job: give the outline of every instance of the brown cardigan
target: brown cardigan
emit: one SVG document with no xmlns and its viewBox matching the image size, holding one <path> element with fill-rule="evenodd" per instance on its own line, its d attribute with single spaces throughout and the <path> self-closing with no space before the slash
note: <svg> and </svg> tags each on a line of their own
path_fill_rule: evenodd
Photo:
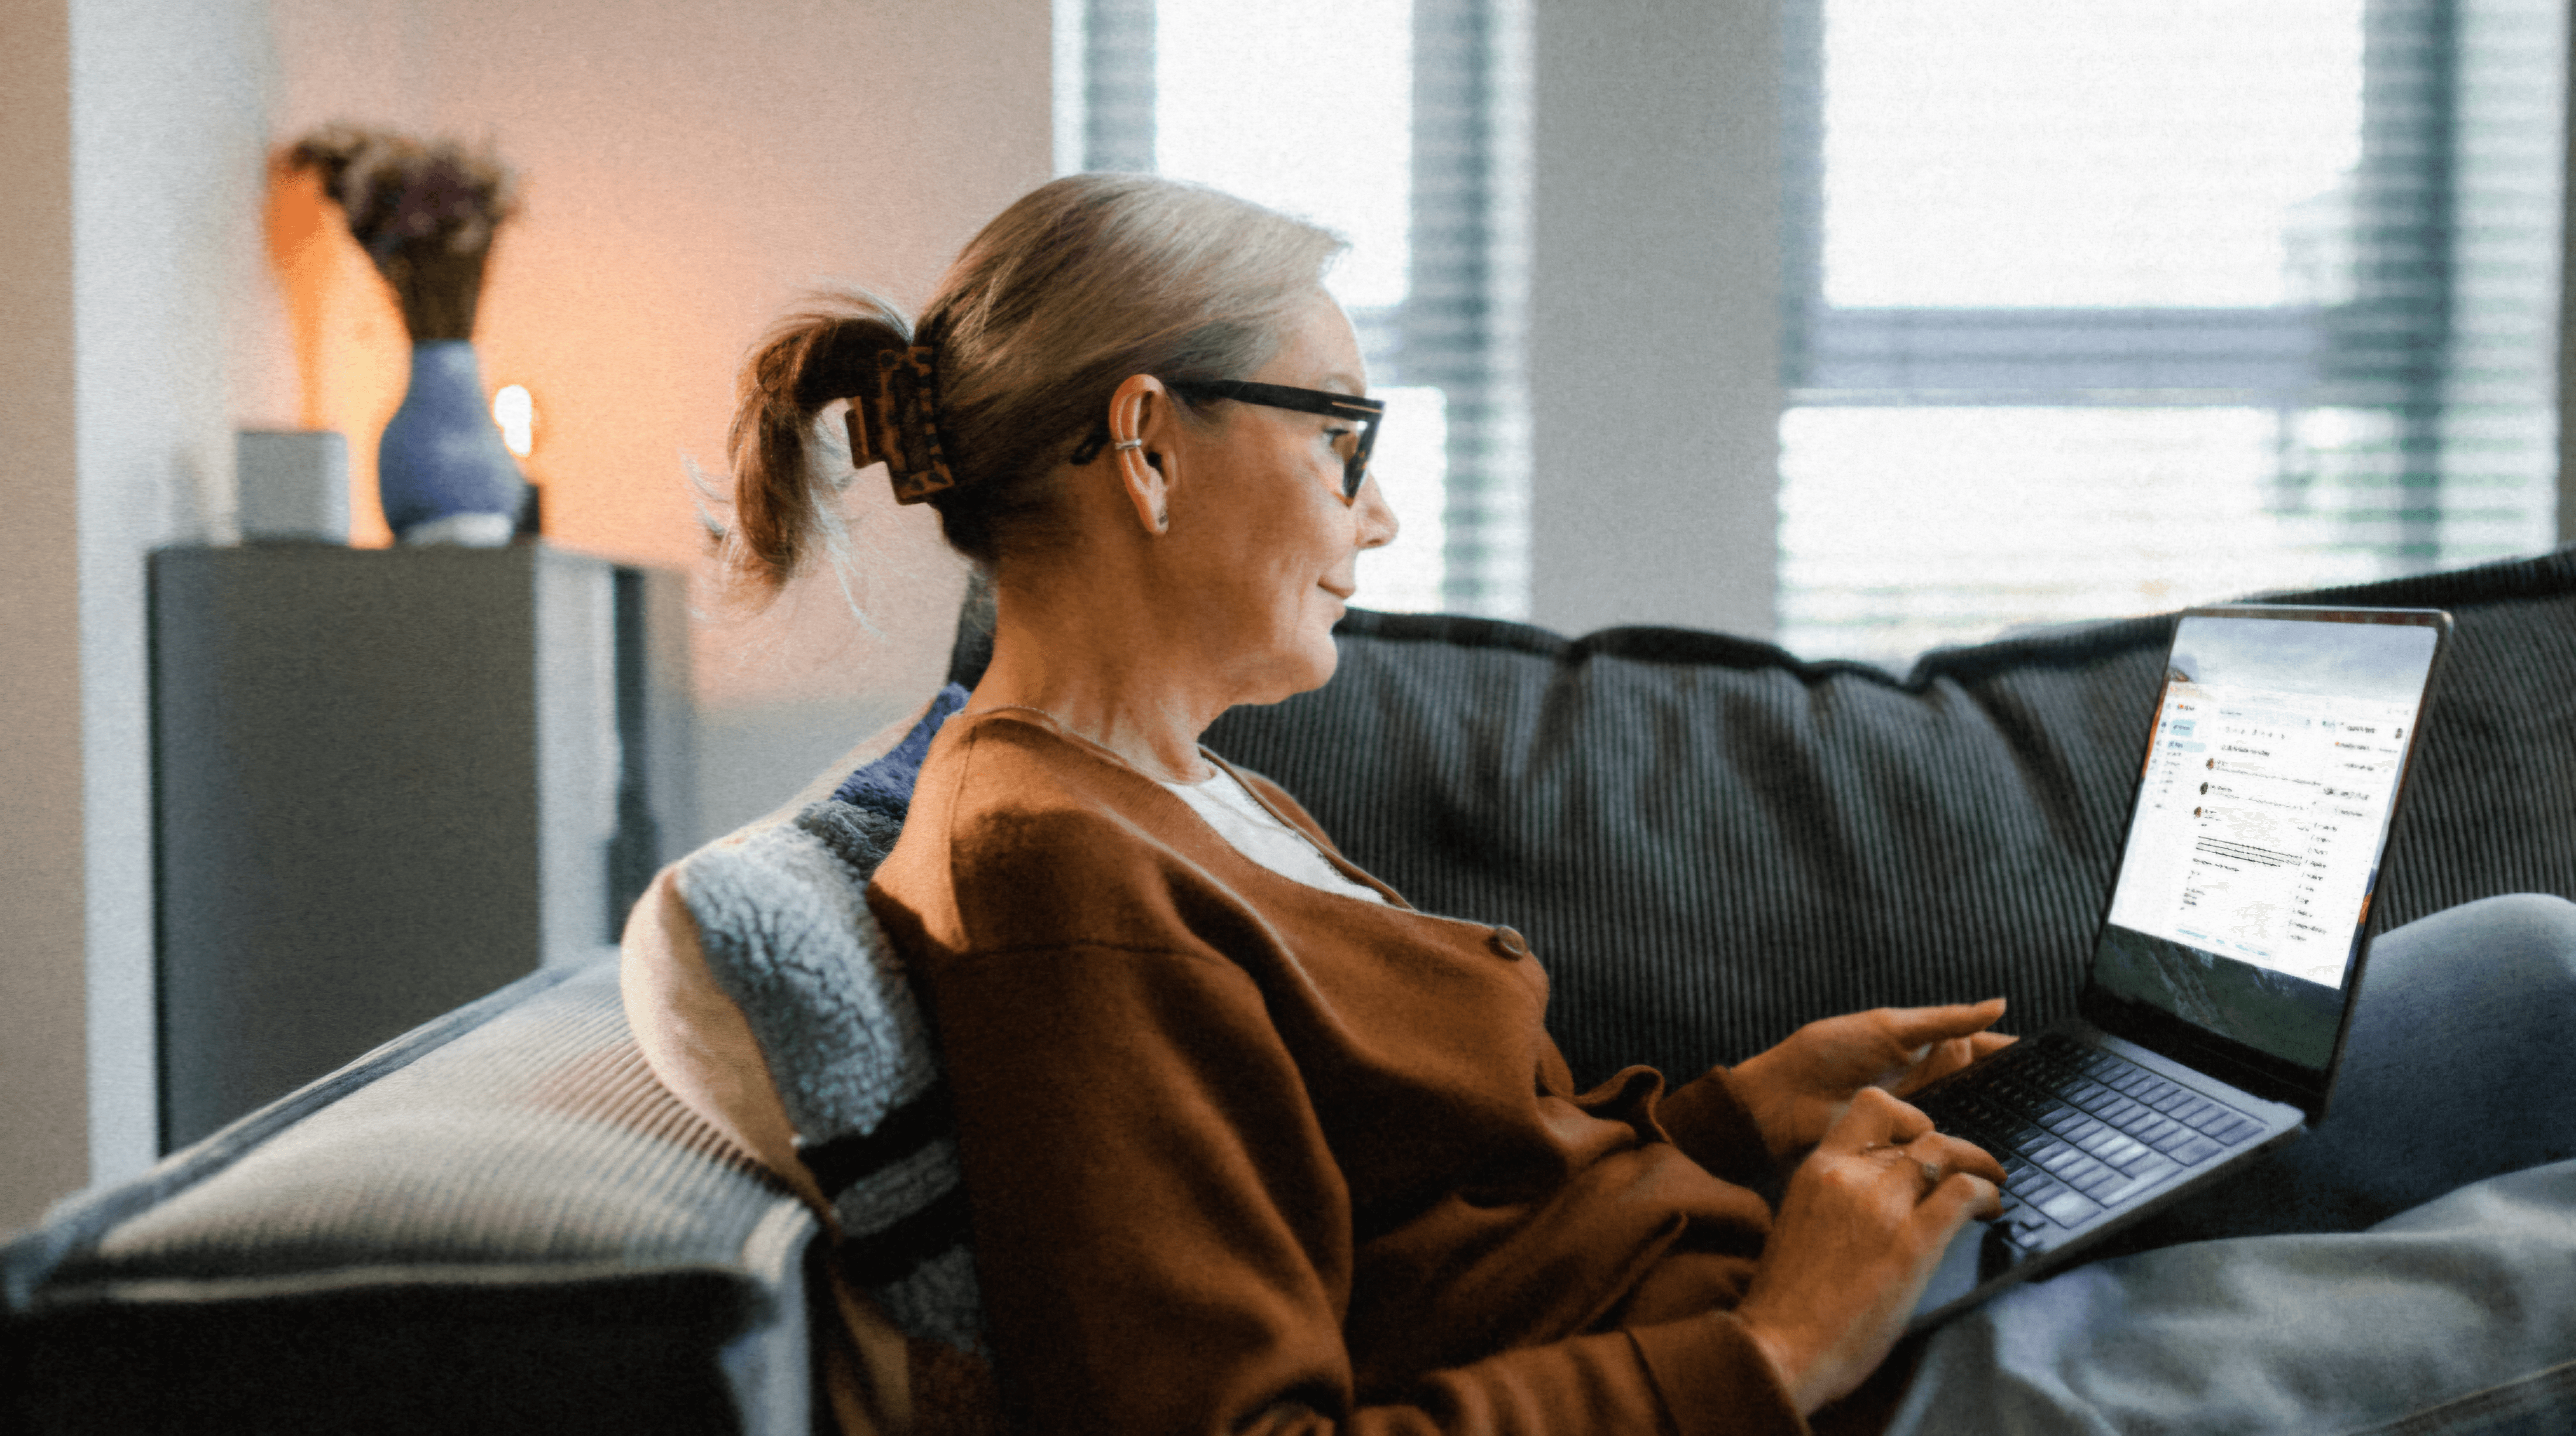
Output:
<svg viewBox="0 0 2576 1436">
<path fill-rule="evenodd" d="M 1804 1430 L 1763 1357 L 1729 1312 L 1748 1282 L 1770 1215 L 1748 1183 L 1770 1170 L 1760 1139 L 1717 1071 L 1665 1095 L 1659 1075 L 1636 1067 L 1581 1095 L 1541 1023 L 1547 978 L 1511 930 L 1422 914 L 1332 852 L 1341 871 L 1386 893 L 1386 907 L 1304 886 L 1245 859 L 1180 800 L 1108 752 L 1024 709 L 954 718 L 933 745 L 900 840 L 870 890 L 871 907 L 925 985 L 951 1081 L 994 1355 L 1015 1427 L 1034 1432 L 1422 1431 L 1707 1433 Z M 1268 806 L 1333 852 L 1312 819 L 1272 783 L 1241 774 Z"/>
</svg>

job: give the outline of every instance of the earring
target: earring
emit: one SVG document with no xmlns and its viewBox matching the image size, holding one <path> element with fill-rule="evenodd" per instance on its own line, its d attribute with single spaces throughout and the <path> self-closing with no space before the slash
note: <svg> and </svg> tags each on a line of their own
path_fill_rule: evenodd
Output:
<svg viewBox="0 0 2576 1436">
<path fill-rule="evenodd" d="M 1141 438 L 1132 438 L 1116 442 L 1113 447 L 1116 451 L 1124 452 L 1140 449 L 1144 446 Z"/>
<path fill-rule="evenodd" d="M 1167 508 L 1158 507 L 1154 517 L 1155 529 L 1157 533 L 1167 532 L 1169 525 Z"/>
</svg>

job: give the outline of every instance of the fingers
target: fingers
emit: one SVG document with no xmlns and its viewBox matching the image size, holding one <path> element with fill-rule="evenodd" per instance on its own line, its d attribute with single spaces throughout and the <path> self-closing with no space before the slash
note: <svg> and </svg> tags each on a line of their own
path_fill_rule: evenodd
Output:
<svg viewBox="0 0 2576 1436">
<path fill-rule="evenodd" d="M 1852 1154 L 1871 1147 L 1902 1145 L 1933 1131 L 1933 1123 L 1920 1110 L 1879 1088 L 1869 1087 L 1858 1091 L 1829 1131 L 1822 1146 Z"/>
<path fill-rule="evenodd" d="M 2005 1173 L 1995 1158 L 1973 1143 L 1944 1134 L 1931 1133 L 1906 1145 L 1918 1160 L 1934 1162 L 1943 1172 L 1973 1175 L 1999 1187 L 2006 1179 Z"/>
<path fill-rule="evenodd" d="M 2017 1039 L 2003 1034 L 1979 1033 L 1969 1038 L 1948 1041 L 1926 1050 L 1926 1056 L 1899 1078 L 1883 1085 L 1900 1097 L 1908 1097 L 2012 1044 Z"/>
<path fill-rule="evenodd" d="M 1887 1170 L 1909 1169 L 1922 1185 L 1917 1197 L 1926 1196 L 1953 1175 L 1970 1175 L 1998 1188 L 2007 1180 L 2002 1167 L 1989 1153 L 1972 1143 L 1944 1134 L 1928 1131 L 1907 1141 L 1874 1141 L 1847 1155 L 1877 1162 Z"/>
<path fill-rule="evenodd" d="M 1922 1214 L 1945 1236 L 1954 1234 L 1970 1220 L 1998 1218 L 2002 1213 L 1999 1186 L 1982 1177 L 1965 1172 L 1955 1172 L 1946 1177 L 1921 1203 Z"/>
<path fill-rule="evenodd" d="M 1979 1003 L 1886 1010 L 1888 1029 L 1900 1044 L 1910 1049 L 1927 1047 L 1931 1044 L 1983 1032 L 2002 1017 L 2006 1009 L 2006 1000 L 1997 996 Z"/>
</svg>

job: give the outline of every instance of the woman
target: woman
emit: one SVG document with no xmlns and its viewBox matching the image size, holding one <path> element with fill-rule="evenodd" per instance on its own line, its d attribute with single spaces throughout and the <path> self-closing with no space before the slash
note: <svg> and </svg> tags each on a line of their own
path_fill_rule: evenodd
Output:
<svg viewBox="0 0 2576 1436">
<path fill-rule="evenodd" d="M 1358 557 L 1397 531 L 1365 464 L 1375 424 L 1353 330 L 1319 280 L 1338 243 L 1325 232 L 1209 191 L 1136 176 L 1078 176 L 1039 188 L 996 219 L 959 257 L 915 333 L 881 304 L 792 321 L 749 366 L 736 446 L 739 561 L 773 583 L 794 572 L 822 518 L 805 436 L 830 402 L 850 398 L 853 460 L 885 462 L 899 498 L 933 507 L 952 546 L 989 570 L 999 605 L 991 668 L 936 741 L 868 903 L 927 991 L 950 1077 L 992 1349 L 1014 1423 L 1029 1430 L 1791 1431 L 1879 1368 L 1949 1238 L 1996 1207 L 2001 1171 L 1982 1150 L 1936 1133 L 1901 1095 L 1997 1046 L 2001 1004 L 1866 1013 L 1811 1025 L 1768 1053 L 1669 1090 L 1644 1068 L 1579 1093 L 1541 1025 L 1546 978 L 1512 931 L 1418 912 L 1344 858 L 1288 794 L 1200 749 L 1200 732 L 1232 704 L 1273 702 L 1325 682 Z M 1927 1360 L 1915 1394 L 2017 1367 L 1947 1338 Z M 2565 969 L 2576 925 L 2553 918 L 2537 940 Z M 1786 1175 L 1776 1210 L 1756 1192 Z"/>
</svg>

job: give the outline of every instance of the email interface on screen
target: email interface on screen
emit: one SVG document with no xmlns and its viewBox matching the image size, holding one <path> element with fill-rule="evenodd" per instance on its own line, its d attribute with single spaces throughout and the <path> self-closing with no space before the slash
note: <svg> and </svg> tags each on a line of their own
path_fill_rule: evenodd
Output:
<svg viewBox="0 0 2576 1436">
<path fill-rule="evenodd" d="M 2437 634 L 2431 627 L 2196 616 L 2180 626 L 2096 971 L 2104 986 L 2304 1066 L 2323 1069 L 2340 1014 L 2339 990 L 2371 889 Z"/>
</svg>

